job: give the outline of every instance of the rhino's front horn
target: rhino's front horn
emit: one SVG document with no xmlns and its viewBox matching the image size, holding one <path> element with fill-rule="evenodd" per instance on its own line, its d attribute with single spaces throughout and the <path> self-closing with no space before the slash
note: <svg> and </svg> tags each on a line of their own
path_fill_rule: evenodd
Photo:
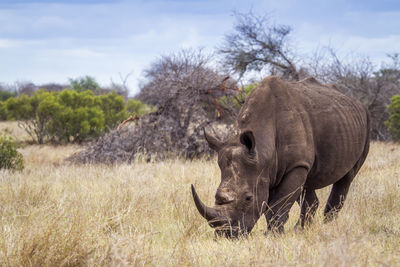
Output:
<svg viewBox="0 0 400 267">
<path fill-rule="evenodd" d="M 200 214 L 208 221 L 212 224 L 212 222 L 217 222 L 222 223 L 222 221 L 217 219 L 220 217 L 220 213 L 217 209 L 208 207 L 200 200 L 197 194 L 193 185 L 191 185 L 191 188 L 194 201 L 197 208 Z"/>
</svg>

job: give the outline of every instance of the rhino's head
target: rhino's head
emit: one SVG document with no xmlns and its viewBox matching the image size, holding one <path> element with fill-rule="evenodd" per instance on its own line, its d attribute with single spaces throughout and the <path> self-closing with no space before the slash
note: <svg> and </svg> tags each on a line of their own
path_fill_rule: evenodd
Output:
<svg viewBox="0 0 400 267">
<path fill-rule="evenodd" d="M 268 198 L 269 176 L 267 170 L 264 170 L 259 158 L 256 147 L 256 141 L 251 131 L 245 131 L 241 135 L 231 139 L 227 142 L 223 143 L 213 136 L 205 132 L 205 136 L 208 142 L 210 147 L 218 152 L 218 163 L 221 170 L 221 182 L 217 190 L 215 197 L 215 203 L 214 207 L 209 207 L 201 202 L 192 184 L 192 192 L 195 204 L 198 210 L 203 217 L 208 220 L 210 226 L 214 228 L 217 235 L 222 235 L 228 237 L 235 237 L 241 234 L 246 234 L 250 232 L 261 215 L 265 211 Z"/>
</svg>

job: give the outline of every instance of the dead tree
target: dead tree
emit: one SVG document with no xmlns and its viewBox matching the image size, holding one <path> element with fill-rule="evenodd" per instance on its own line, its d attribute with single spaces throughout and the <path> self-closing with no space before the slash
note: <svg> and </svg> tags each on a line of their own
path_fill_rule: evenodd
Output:
<svg viewBox="0 0 400 267">
<path fill-rule="evenodd" d="M 289 36 L 292 29 L 286 25 L 274 25 L 267 16 L 258 16 L 251 12 L 247 13 L 233 13 L 236 19 L 236 23 L 234 27 L 234 32 L 225 36 L 225 42 L 219 49 L 219 53 L 222 57 L 223 65 L 228 66 L 229 70 L 242 76 L 245 72 L 252 71 L 260 71 L 268 67 L 271 74 L 278 75 L 287 80 L 300 80 L 300 75 L 294 61 L 295 57 L 290 48 L 289 43 Z"/>
<path fill-rule="evenodd" d="M 218 105 L 219 97 L 237 94 L 236 83 L 231 79 L 211 69 L 207 64 L 207 58 L 198 51 L 185 50 L 175 54 L 163 57 L 157 61 L 146 71 L 147 83 L 142 86 L 142 90 L 137 97 L 140 101 L 157 106 L 157 111 L 143 116 L 136 120 L 131 120 L 112 132 L 104 136 L 86 150 L 72 157 L 72 161 L 85 163 L 90 162 L 97 162 L 110 163 L 131 161 L 139 153 L 150 159 L 160 159 L 172 156 L 179 156 L 191 158 L 212 154 L 203 135 L 203 129 L 208 126 L 211 130 L 216 127 L 219 137 L 223 138 L 230 134 L 234 117 L 230 110 Z"/>
</svg>

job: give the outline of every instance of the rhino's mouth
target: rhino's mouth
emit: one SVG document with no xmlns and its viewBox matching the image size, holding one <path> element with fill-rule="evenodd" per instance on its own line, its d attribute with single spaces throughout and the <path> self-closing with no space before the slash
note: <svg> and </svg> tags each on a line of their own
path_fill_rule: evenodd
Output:
<svg viewBox="0 0 400 267">
<path fill-rule="evenodd" d="M 240 228 L 242 227 L 236 226 L 225 225 L 221 227 L 217 227 L 215 230 L 215 236 L 218 237 L 232 238 L 245 237 L 250 233 L 249 229 L 246 227 Z"/>
<path fill-rule="evenodd" d="M 240 229 L 234 228 L 230 229 L 225 229 L 227 230 L 216 229 L 215 232 L 215 237 L 234 238 L 235 238 L 239 237 Z"/>
<path fill-rule="evenodd" d="M 221 206 L 218 205 L 214 207 L 208 207 L 201 201 L 196 192 L 192 184 L 191 190 L 192 188 L 192 193 L 195 204 L 199 212 L 208 222 L 210 226 L 216 229 L 216 234 L 226 236 L 238 236 L 239 234 L 243 234 L 247 232 L 247 227 L 240 227 L 238 221 L 235 220 L 228 211 L 228 206 L 221 205 Z"/>
<path fill-rule="evenodd" d="M 196 206 L 199 212 L 208 222 L 211 227 L 215 229 L 215 235 L 224 237 L 233 238 L 241 236 L 245 236 L 250 233 L 254 225 L 255 224 L 246 224 L 243 215 L 238 217 L 236 213 L 232 209 L 231 205 L 217 205 L 213 207 L 209 207 L 204 204 L 200 199 L 195 190 L 193 184 L 191 187 L 192 191 L 192 195 Z"/>
<path fill-rule="evenodd" d="M 192 193 L 192 194 L 196 207 L 199 212 L 208 222 L 213 228 L 218 227 L 224 227 L 228 225 L 230 225 L 230 221 L 228 217 L 222 208 L 210 207 L 206 206 L 200 199 L 197 194 L 193 185 L 191 185 Z"/>
</svg>

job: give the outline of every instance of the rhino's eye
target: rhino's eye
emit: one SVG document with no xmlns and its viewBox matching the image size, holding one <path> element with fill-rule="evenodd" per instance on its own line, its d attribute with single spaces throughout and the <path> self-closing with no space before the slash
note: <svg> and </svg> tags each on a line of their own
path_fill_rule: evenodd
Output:
<svg viewBox="0 0 400 267">
<path fill-rule="evenodd" d="M 246 196 L 245 200 L 248 201 L 252 201 L 253 197 L 249 195 L 247 196 Z"/>
</svg>

